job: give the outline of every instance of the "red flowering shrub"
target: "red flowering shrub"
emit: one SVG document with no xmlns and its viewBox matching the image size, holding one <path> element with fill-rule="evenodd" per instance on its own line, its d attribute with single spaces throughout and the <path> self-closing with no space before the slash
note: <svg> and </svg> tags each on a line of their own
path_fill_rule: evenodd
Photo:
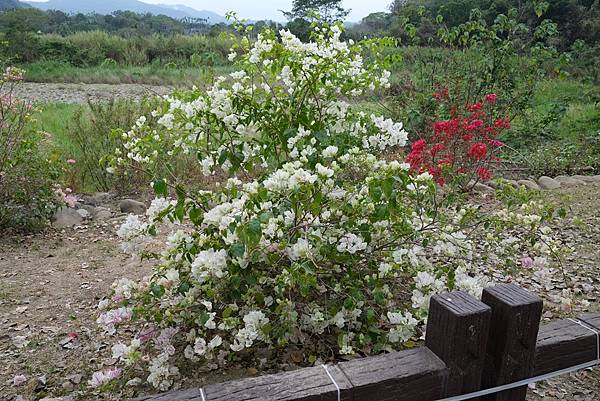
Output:
<svg viewBox="0 0 600 401">
<path fill-rule="evenodd" d="M 454 104 L 447 104 L 451 117 L 447 120 L 438 121 L 433 124 L 430 132 L 425 137 L 414 142 L 407 160 L 413 170 L 420 173 L 429 172 L 441 186 L 449 182 L 453 182 L 468 191 L 479 181 L 487 181 L 492 178 L 491 165 L 501 159 L 497 156 L 499 149 L 504 145 L 497 138 L 502 131 L 510 127 L 510 122 L 506 119 L 494 118 L 494 104 L 497 99 L 497 95 L 492 93 L 485 96 L 483 101 L 468 105 L 462 110 Z M 447 89 L 433 94 L 435 100 L 442 103 L 450 103 Z"/>
</svg>

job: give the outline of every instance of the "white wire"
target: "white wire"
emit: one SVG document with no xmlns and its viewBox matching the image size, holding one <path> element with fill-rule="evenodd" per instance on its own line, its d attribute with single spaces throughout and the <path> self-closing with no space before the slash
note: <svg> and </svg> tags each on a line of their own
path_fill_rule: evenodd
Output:
<svg viewBox="0 0 600 401">
<path fill-rule="evenodd" d="M 206 401 L 205 395 L 203 389 L 204 388 L 200 388 L 200 393 L 202 400 L 202 401 Z"/>
<path fill-rule="evenodd" d="M 438 401 L 461 401 L 496 393 L 511 389 L 528 385 L 534 383 L 552 378 L 557 376 L 574 372 L 583 369 L 592 367 L 600 364 L 600 332 L 578 320 L 574 319 L 567 319 L 593 332 L 596 336 L 597 359 L 593 361 L 588 362 L 542 375 L 495 387 L 470 393 L 437 400 Z"/>
<path fill-rule="evenodd" d="M 340 401 L 341 401 L 341 392 L 340 388 L 329 371 L 326 365 L 322 364 L 324 365 L 321 365 L 336 388 L 337 392 L 337 400 Z"/>
<path fill-rule="evenodd" d="M 597 359 L 600 363 L 600 332 L 596 330 L 591 326 L 579 320 L 570 318 L 567 320 L 569 320 L 591 331 L 596 335 L 597 353 Z"/>
</svg>

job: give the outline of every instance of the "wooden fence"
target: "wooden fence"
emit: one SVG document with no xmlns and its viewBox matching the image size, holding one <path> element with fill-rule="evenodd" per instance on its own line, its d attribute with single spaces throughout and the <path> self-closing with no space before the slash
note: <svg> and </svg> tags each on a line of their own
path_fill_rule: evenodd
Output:
<svg viewBox="0 0 600 401">
<path fill-rule="evenodd" d="M 293 371 L 210 385 L 204 387 L 139 398 L 136 400 L 172 401 L 337 401 L 432 401 L 485 389 L 560 370 L 596 360 L 598 356 L 598 339 L 593 330 L 600 330 L 600 313 L 587 314 L 574 319 L 559 320 L 540 327 L 542 302 L 540 298 L 515 285 L 502 284 L 484 290 L 481 301 L 463 292 L 455 292 L 432 297 L 424 347 L 343 362 L 325 367 L 320 366 L 304 368 Z M 478 398 L 481 401 L 524 401 L 527 387 L 525 386 Z"/>
</svg>

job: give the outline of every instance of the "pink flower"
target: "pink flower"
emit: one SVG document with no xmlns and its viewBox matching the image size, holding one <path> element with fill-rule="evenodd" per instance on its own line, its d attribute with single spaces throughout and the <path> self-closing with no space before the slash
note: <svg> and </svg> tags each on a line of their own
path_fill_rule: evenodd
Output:
<svg viewBox="0 0 600 401">
<path fill-rule="evenodd" d="M 532 258 L 527 256 L 520 259 L 520 260 L 522 267 L 527 268 L 529 268 L 533 266 L 534 262 Z"/>
<path fill-rule="evenodd" d="M 64 201 L 69 207 L 74 208 L 79 199 L 77 196 L 73 195 L 68 195 L 64 196 Z"/>
<path fill-rule="evenodd" d="M 71 165 L 76 164 L 76 160 L 72 159 L 68 159 L 66 162 L 66 163 Z"/>
<path fill-rule="evenodd" d="M 93 373 L 91 380 L 88 381 L 88 384 L 92 387 L 97 387 L 101 385 L 117 378 L 121 375 L 123 369 L 119 368 L 114 368 L 114 369 L 102 371 L 98 371 Z"/>
<path fill-rule="evenodd" d="M 20 386 L 24 384 L 27 380 L 26 376 L 24 375 L 15 375 L 13 379 L 13 386 Z"/>
</svg>

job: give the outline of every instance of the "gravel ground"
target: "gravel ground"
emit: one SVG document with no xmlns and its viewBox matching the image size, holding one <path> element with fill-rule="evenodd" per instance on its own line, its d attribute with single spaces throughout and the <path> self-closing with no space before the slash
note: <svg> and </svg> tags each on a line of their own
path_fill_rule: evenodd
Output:
<svg viewBox="0 0 600 401">
<path fill-rule="evenodd" d="M 26 100 L 33 103 L 47 103 L 51 102 L 70 103 L 86 103 L 89 99 L 95 102 L 109 100 L 115 98 L 125 98 L 133 100 L 138 100 L 149 95 L 162 95 L 170 93 L 173 87 L 165 86 L 157 86 L 134 84 L 121 84 L 117 85 L 105 84 L 83 84 L 61 83 L 36 83 L 27 82 L 17 86 L 15 96 Z"/>
<path fill-rule="evenodd" d="M 97 302 L 109 293 L 111 283 L 118 277 L 138 278 L 149 273 L 152 266 L 133 261 L 121 253 L 114 232 L 124 217 L 118 215 L 109 220 L 71 229 L 55 230 L 22 238 L 0 238 L 0 357 L 3 362 L 0 368 L 0 401 L 31 401 L 51 397 L 53 401 L 84 400 L 123 400 L 148 391 L 148 387 L 136 388 L 130 387 L 121 392 L 90 393 L 86 383 L 93 371 L 107 368 L 112 362 L 105 359 L 112 341 L 102 336 L 95 322 Z M 589 184 L 584 187 L 566 188 L 544 193 L 549 199 L 571 210 L 570 217 L 555 227 L 565 244 L 574 251 L 562 260 L 569 285 L 565 285 L 558 273 L 550 288 L 544 288 L 532 278 L 526 268 L 512 279 L 542 296 L 545 304 L 544 321 L 600 310 L 600 184 Z M 600 367 L 538 383 L 529 390 L 529 401 L 600 401 Z M 186 370 L 186 379 L 180 383 L 183 388 L 258 374 L 257 368 L 233 367 L 226 371 L 208 373 L 198 369 Z M 566 308 L 560 302 L 566 288 L 572 289 L 572 304 Z M 14 375 L 26 375 L 26 384 L 13 386 Z"/>
</svg>

